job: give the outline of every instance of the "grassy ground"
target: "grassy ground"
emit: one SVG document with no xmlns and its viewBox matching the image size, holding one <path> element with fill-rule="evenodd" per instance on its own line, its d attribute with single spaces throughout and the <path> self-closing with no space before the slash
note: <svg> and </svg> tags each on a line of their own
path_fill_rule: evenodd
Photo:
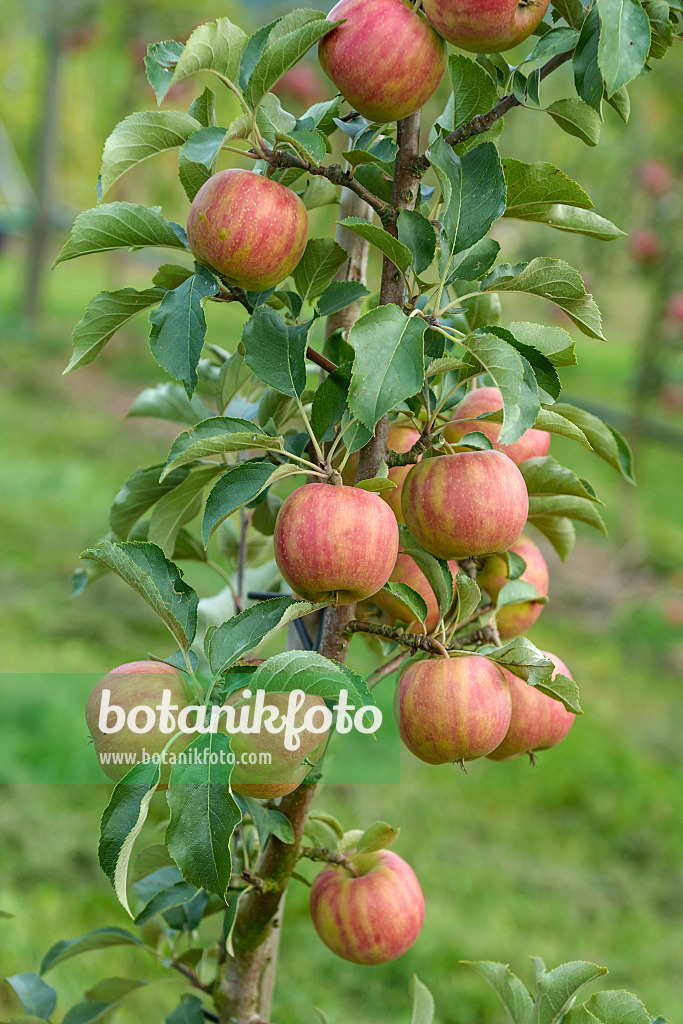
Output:
<svg viewBox="0 0 683 1024">
<path fill-rule="evenodd" d="M 351 828 L 381 817 L 403 828 L 396 849 L 413 864 L 426 890 L 427 922 L 419 942 L 400 962 L 370 971 L 339 962 L 317 941 L 307 916 L 305 887 L 294 884 L 288 900 L 282 966 L 274 1015 L 278 1021 L 315 1021 L 314 1006 L 323 1007 L 333 1024 L 362 1020 L 368 1024 L 409 1021 L 407 979 L 415 970 L 436 994 L 439 1024 L 498 1024 L 502 1016 L 481 982 L 458 963 L 462 959 L 503 959 L 528 976 L 527 954 L 541 955 L 550 963 L 582 957 L 610 966 L 610 984 L 633 988 L 651 1008 L 675 1021 L 683 1009 L 677 978 L 683 935 L 683 801 L 680 784 L 682 761 L 676 718 L 682 645 L 668 619 L 681 577 L 680 452 L 646 444 L 639 467 L 640 488 L 633 497 L 591 453 L 553 442 L 554 454 L 590 479 L 608 504 L 607 518 L 619 544 L 582 535 L 582 544 L 567 568 L 552 561 L 554 597 L 531 636 L 539 645 L 559 652 L 580 682 L 585 713 L 560 749 L 543 757 L 533 772 L 525 762 L 473 764 L 467 777 L 457 770 L 431 768 L 405 756 L 400 787 L 329 787 L 318 801 Z M 146 349 L 143 323 L 112 343 L 103 363 L 61 380 L 71 326 L 97 288 L 121 284 L 119 266 L 90 263 L 87 273 L 64 269 L 50 280 L 47 326 L 36 337 L 9 315 L 2 325 L 6 352 L 0 419 L 4 498 L 0 515 L 0 598 L 5 672 L 94 672 L 168 646 L 163 631 L 117 579 L 105 579 L 78 601 L 69 600 L 69 578 L 80 550 L 104 532 L 110 500 L 134 467 L 160 459 L 174 431 L 158 423 L 120 420 L 138 390 L 159 376 Z M 17 916 L 0 922 L 0 975 L 36 968 L 42 954 L 51 943 L 109 923 L 126 927 L 124 914 L 95 862 L 97 820 L 108 795 L 104 786 L 5 787 L 0 804 L 0 908 Z M 582 366 L 566 374 L 570 393 L 624 405 L 634 340 L 627 335 L 604 347 L 582 343 Z M 125 974 L 152 979 L 164 976 L 143 953 L 115 950 L 78 959 L 53 972 L 65 1010 L 98 978 Z M 161 1020 L 177 1002 L 178 984 L 165 982 L 136 996 L 120 1016 L 124 1024 L 143 1019 Z M 19 264 L 9 253 L 0 265 L 0 303 L 11 311 Z M 35 729 L 42 734 L 49 726 L 50 707 L 35 708 Z M 9 743 L 14 730 L 32 726 L 2 713 Z"/>
</svg>

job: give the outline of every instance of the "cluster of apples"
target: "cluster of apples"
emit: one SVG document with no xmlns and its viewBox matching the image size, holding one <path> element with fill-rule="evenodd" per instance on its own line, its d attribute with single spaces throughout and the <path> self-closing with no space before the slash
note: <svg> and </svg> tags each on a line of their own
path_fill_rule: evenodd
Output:
<svg viewBox="0 0 683 1024">
<path fill-rule="evenodd" d="M 461 48 L 480 53 L 503 51 L 526 39 L 544 17 L 550 0 L 423 0 L 424 16 L 401 0 L 340 0 L 327 19 L 344 22 L 321 40 L 319 50 L 320 65 L 353 108 L 372 121 L 387 123 L 404 118 L 421 108 L 437 89 L 447 68 L 447 40 Z M 199 189 L 191 205 L 187 227 L 188 243 L 195 258 L 218 273 L 228 284 L 250 291 L 267 290 L 285 279 L 301 260 L 308 237 L 308 216 L 304 204 L 293 191 L 270 178 L 233 168 L 216 173 Z"/>
</svg>

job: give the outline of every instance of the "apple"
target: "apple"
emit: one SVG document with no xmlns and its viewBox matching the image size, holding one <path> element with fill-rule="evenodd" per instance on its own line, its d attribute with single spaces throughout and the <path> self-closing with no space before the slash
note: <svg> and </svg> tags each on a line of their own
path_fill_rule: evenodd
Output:
<svg viewBox="0 0 683 1024">
<path fill-rule="evenodd" d="M 508 682 L 498 666 L 483 656 L 467 654 L 454 657 L 423 660 L 408 667 L 402 674 L 395 692 L 395 712 L 402 741 L 415 756 L 429 764 L 461 763 L 487 755 L 497 748 L 503 740 L 510 724 L 511 704 Z"/>
<path fill-rule="evenodd" d="M 439 620 L 438 604 L 434 592 L 425 575 L 411 556 L 405 553 L 399 553 L 394 569 L 388 582 L 395 582 L 404 584 L 410 587 L 423 597 L 427 605 L 428 611 L 426 621 L 427 632 L 431 632 L 437 625 Z M 371 598 L 389 617 L 392 622 L 398 621 L 413 628 L 417 623 L 412 614 L 400 600 L 385 591 L 380 591 Z M 460 570 L 456 562 L 450 562 L 449 565 L 454 575 Z"/>
<path fill-rule="evenodd" d="M 683 292 L 677 292 L 669 298 L 666 308 L 666 315 L 669 320 L 680 327 L 683 323 Z"/>
<path fill-rule="evenodd" d="M 206 265 L 231 284 L 249 291 L 267 290 L 287 277 L 299 263 L 305 249 L 308 235 L 308 216 L 304 204 L 294 192 L 276 181 L 245 170 L 229 169 L 216 173 L 200 188 L 191 205 L 187 225 L 189 247 L 198 262 Z"/>
<path fill-rule="evenodd" d="M 497 612 L 497 624 L 501 640 L 505 641 L 522 634 L 534 624 L 543 610 L 544 604 L 537 601 L 525 601 L 514 604 L 506 605 Z M 526 568 L 520 579 L 533 585 L 540 596 L 547 596 L 549 580 L 548 568 L 542 553 L 534 542 L 523 533 L 518 541 L 509 550 L 521 557 L 526 561 Z M 486 590 L 495 603 L 501 589 L 508 582 L 506 562 L 499 556 L 495 555 L 488 558 L 477 574 L 477 582 L 482 589 Z"/>
<path fill-rule="evenodd" d="M 425 906 L 423 894 L 416 875 L 406 861 L 391 851 L 385 850 L 355 854 L 350 859 L 358 874 L 357 878 L 344 866 L 331 864 L 317 875 L 310 892 L 310 913 L 316 932 L 326 946 L 343 959 L 356 964 L 373 965 L 387 963 L 398 958 L 410 948 L 419 936 L 424 920 Z"/>
<path fill-rule="evenodd" d="M 527 753 L 533 757 L 534 752 L 551 748 L 563 740 L 571 728 L 576 716 L 567 710 L 561 702 L 543 693 L 503 668 L 509 686 L 512 704 L 512 713 L 509 728 L 502 742 L 488 757 L 494 760 L 508 760 Z M 558 672 L 571 678 L 568 668 L 558 657 L 544 650 L 544 655 L 552 661 L 556 670 L 553 676 Z"/>
<path fill-rule="evenodd" d="M 667 163 L 659 160 L 647 160 L 638 167 L 638 176 L 643 187 L 653 198 L 659 198 L 667 194 L 673 188 L 675 181 L 671 168 Z"/>
<path fill-rule="evenodd" d="M 303 598 L 314 603 L 334 601 L 335 605 L 351 604 L 373 595 L 387 582 L 396 563 L 399 542 L 398 525 L 391 509 L 375 494 L 356 487 L 334 486 L 324 483 L 309 483 L 293 491 L 284 502 L 279 511 L 274 532 L 275 559 L 285 581 Z"/>
<path fill-rule="evenodd" d="M 396 484 L 396 488 L 383 493 L 379 496 L 391 507 L 400 523 L 404 522 L 401 506 L 401 492 L 403 483 L 411 467 L 391 467 L 388 472 L 388 478 Z M 420 432 L 410 426 L 390 424 L 388 430 L 388 446 L 391 450 L 403 453 L 409 451 L 420 437 Z M 353 453 L 349 458 L 343 470 L 342 477 L 344 483 L 350 485 L 354 484 L 359 462 L 359 453 Z"/>
<path fill-rule="evenodd" d="M 307 108 L 319 101 L 321 92 L 321 83 L 319 70 L 310 63 L 300 63 L 286 71 L 271 89 L 277 96 L 286 97 L 302 104 Z"/>
<path fill-rule="evenodd" d="M 478 387 L 469 392 L 455 410 L 454 419 L 442 433 L 446 441 L 458 450 L 457 443 L 466 433 L 481 432 L 491 441 L 495 449 L 503 452 L 517 465 L 530 457 L 547 456 L 550 446 L 550 434 L 546 431 L 530 428 L 516 441 L 506 445 L 498 443 L 498 438 L 502 424 L 483 421 L 474 421 L 467 418 L 502 409 L 503 405 L 502 395 L 497 387 Z"/>
<path fill-rule="evenodd" d="M 488 53 L 505 51 L 525 40 L 543 20 L 549 5 L 549 0 L 423 0 L 422 6 L 427 17 L 438 33 L 459 48 L 478 53 Z"/>
<path fill-rule="evenodd" d="M 444 75 L 447 64 L 447 51 L 444 42 L 424 19 L 400 0 L 340 0 L 329 13 L 328 20 L 335 21 L 345 19 L 344 24 L 332 31 L 319 42 L 319 59 L 323 70 L 352 107 L 369 120 L 381 123 L 402 119 L 418 111 L 437 89 Z"/>
<path fill-rule="evenodd" d="M 284 733 L 270 733 L 264 725 L 260 732 L 254 733 L 237 732 L 231 736 L 231 749 L 235 756 L 236 762 L 232 772 L 230 783 L 232 791 L 259 799 L 272 799 L 286 795 L 298 787 L 312 768 L 303 761 L 308 760 L 314 764 L 323 756 L 330 730 L 320 733 L 305 730 L 298 734 L 302 745 L 296 750 L 287 750 L 284 743 Z M 308 694 L 295 717 L 295 727 L 301 727 L 306 713 L 316 707 L 326 708 L 323 698 Z M 286 714 L 290 697 L 290 693 L 266 693 L 265 704 L 276 707 L 281 715 Z M 255 697 L 244 700 L 242 691 L 238 691 L 225 702 L 230 705 L 253 705 Z M 242 764 L 240 759 L 267 754 L 271 757 L 271 764 Z"/>
<path fill-rule="evenodd" d="M 123 664 L 113 669 L 100 679 L 90 692 L 86 702 L 85 717 L 101 768 L 108 777 L 117 782 L 139 761 L 143 750 L 152 755 L 161 753 L 173 734 L 160 732 L 157 711 L 164 690 L 170 690 L 172 705 L 176 705 L 176 710 L 187 705 L 183 678 L 180 672 L 165 663 L 148 660 Z M 103 706 L 111 708 L 103 724 L 112 729 L 118 722 L 115 706 L 122 709 L 126 717 L 126 722 L 119 731 L 108 733 L 100 729 L 100 717 L 104 690 L 111 691 Z M 128 725 L 129 714 L 137 708 L 141 710 L 134 715 L 134 724 L 143 729 L 150 713 L 154 712 L 155 720 L 152 731 L 140 733 L 132 731 Z M 132 760 L 124 764 L 104 763 L 100 757 L 110 755 L 133 755 Z M 178 738 L 177 743 L 183 747 L 193 740 L 192 735 Z"/>
<path fill-rule="evenodd" d="M 637 262 L 647 265 L 657 263 L 663 255 L 662 245 L 657 232 L 650 228 L 641 228 L 631 233 L 628 242 L 629 251 L 632 258 Z"/>
<path fill-rule="evenodd" d="M 425 459 L 410 469 L 402 488 L 402 505 L 406 525 L 412 535 L 424 549 L 442 559 L 457 559 L 486 554 L 509 549 L 521 536 L 527 519 L 529 503 L 525 481 L 516 465 L 506 455 L 494 450 L 464 452 Z"/>
</svg>

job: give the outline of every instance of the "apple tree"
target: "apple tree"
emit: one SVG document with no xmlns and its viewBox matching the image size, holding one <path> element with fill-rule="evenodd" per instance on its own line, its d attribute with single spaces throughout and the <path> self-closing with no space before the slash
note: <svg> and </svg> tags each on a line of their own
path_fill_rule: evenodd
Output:
<svg viewBox="0 0 683 1024">
<path fill-rule="evenodd" d="M 168 650 L 111 670 L 89 701 L 88 720 L 98 754 L 139 745 L 130 721 L 114 736 L 102 730 L 98 710 L 103 689 L 124 717 L 169 690 L 182 709 L 250 708 L 261 691 L 282 703 L 299 690 L 307 732 L 293 757 L 278 737 L 214 730 L 145 736 L 156 753 L 180 743 L 191 756 L 168 767 L 142 760 L 108 773 L 117 782 L 101 822 L 100 863 L 134 922 L 160 921 L 156 948 L 117 926 L 58 943 L 47 954 L 40 972 L 11 979 L 27 1014 L 46 1020 L 54 1009 L 54 990 L 41 978 L 51 967 L 87 950 L 129 943 L 185 977 L 189 992 L 168 1022 L 209 1020 L 245 1024 L 270 1020 L 282 898 L 303 857 L 322 865 L 309 894 L 312 924 L 331 952 L 356 964 L 378 964 L 399 957 L 418 938 L 426 908 L 420 884 L 408 862 L 388 848 L 398 831 L 381 822 L 340 823 L 312 806 L 329 746 L 345 743 L 324 718 L 343 693 L 369 716 L 377 686 L 396 685 L 395 712 L 403 744 L 421 761 L 446 765 L 535 754 L 560 743 L 581 711 L 576 683 L 558 654 L 540 651 L 524 636 L 548 600 L 548 568 L 528 529 L 542 533 L 564 560 L 571 553 L 577 522 L 605 532 L 595 489 L 550 454 L 554 434 L 575 441 L 632 483 L 630 448 L 614 427 L 562 399 L 560 374 L 576 363 L 578 345 L 562 327 L 509 319 L 508 292 L 560 308 L 590 344 L 604 341 L 601 314 L 578 272 L 559 256 L 510 265 L 491 231 L 500 217 L 529 222 L 609 241 L 624 234 L 594 208 L 585 190 L 551 162 L 507 158 L 503 133 L 524 117 L 544 114 L 581 146 L 597 146 L 603 117 L 629 118 L 629 86 L 664 55 L 680 22 L 680 3 L 666 0 L 553 1 L 341 0 L 329 15 L 297 9 L 248 35 L 225 17 L 197 27 L 186 42 L 151 43 L 144 63 L 160 109 L 131 113 L 105 142 L 96 207 L 79 215 L 57 263 L 116 249 L 157 247 L 171 252 L 145 287 L 98 293 L 75 328 L 69 373 L 89 365 L 131 317 L 148 314 L 150 354 L 170 379 L 138 395 L 131 413 L 168 420 L 183 427 L 157 464 L 132 471 L 110 507 L 110 532 L 85 552 L 74 582 L 78 593 L 106 572 L 115 573 L 159 615 L 173 637 Z M 500 996 L 514 1024 L 649 1024 L 654 1020 L 630 994 L 603 990 L 578 1006 L 575 994 L 604 971 L 580 960 L 548 971 L 539 960 L 531 990 L 499 963 L 473 964 Z M 178 150 L 178 185 L 189 201 L 187 226 L 168 221 L 161 209 L 112 198 L 125 171 L 169 149 Z M 296 118 L 282 106 L 272 87 L 314 46 L 338 94 Z M 130 860 L 152 800 L 168 802 L 165 845 L 149 851 L 146 876 L 129 885 Z M 88 1022 L 118 1006 L 137 983 L 115 978 L 66 1015 Z M 241 334 L 215 341 L 204 317 L 208 302 L 241 310 Z M 200 73 L 214 77 L 185 112 L 160 106 L 170 88 Z M 213 914 L 212 946 L 176 956 L 176 937 Z M 335 237 L 309 237 L 309 211 L 339 204 Z M 181 565 L 195 561 L 216 574 L 216 588 L 200 595 L 186 580 Z M 428 990 L 413 980 L 413 1021 L 428 1024 L 435 1010 Z M 272 755 L 268 772 L 219 761 L 237 751 Z M 572 65 L 565 96 L 547 103 L 545 81 L 564 65 Z M 352 640 L 376 661 L 369 676 L 344 665 Z M 445 106 L 433 124 L 421 124 L 421 109 L 443 83 Z M 511 65 L 502 53 L 527 39 L 524 60 Z M 223 122 L 220 111 L 225 94 L 240 106 L 237 116 Z"/>
</svg>

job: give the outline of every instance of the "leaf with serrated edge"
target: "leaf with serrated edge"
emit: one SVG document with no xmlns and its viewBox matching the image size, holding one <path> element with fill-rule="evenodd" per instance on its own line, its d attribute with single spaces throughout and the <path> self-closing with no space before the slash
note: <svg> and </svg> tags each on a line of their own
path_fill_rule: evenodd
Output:
<svg viewBox="0 0 683 1024">
<path fill-rule="evenodd" d="M 107 927 L 89 932 L 75 939 L 67 940 L 62 940 L 53 945 L 44 957 L 40 969 L 41 974 L 72 957 L 85 952 L 122 945 L 137 946 L 143 944 L 136 936 L 118 927 Z"/>
<path fill-rule="evenodd" d="M 381 821 L 377 821 L 368 827 L 361 836 L 356 846 L 356 853 L 367 852 L 374 852 L 388 847 L 393 844 L 398 837 L 400 832 L 400 828 L 394 828 L 385 822 Z"/>
<path fill-rule="evenodd" d="M 567 1010 L 576 994 L 586 985 L 607 973 L 607 969 L 588 962 L 577 961 L 563 964 L 546 973 L 538 980 L 532 1020 L 536 1024 L 556 1024 Z"/>
<path fill-rule="evenodd" d="M 194 117 L 179 111 L 165 110 L 161 111 L 144 111 L 131 114 L 118 124 L 105 143 L 100 174 L 102 195 L 106 194 L 113 185 L 128 169 L 161 152 L 182 146 L 192 134 L 201 128 L 201 124 Z"/>
<path fill-rule="evenodd" d="M 435 1008 L 433 997 L 427 987 L 422 983 L 415 973 L 411 978 L 410 987 L 410 993 L 412 1001 L 412 1009 L 411 1024 L 433 1024 Z"/>
<path fill-rule="evenodd" d="M 96 547 L 83 552 L 80 557 L 92 560 L 115 572 L 147 601 L 171 632 L 181 649 L 188 650 L 196 635 L 198 598 L 196 592 L 184 581 L 182 572 L 174 563 L 165 558 L 162 550 L 155 545 L 145 542 L 126 541 L 114 543 L 103 539 Z"/>
<path fill-rule="evenodd" d="M 126 288 L 113 292 L 101 291 L 89 303 L 82 318 L 76 325 L 72 334 L 73 344 L 73 353 L 70 361 L 63 373 L 67 374 L 76 369 L 91 363 L 117 331 L 140 312 L 162 301 L 165 293 L 161 288 L 152 288 L 142 291 Z"/>
<path fill-rule="evenodd" d="M 146 820 L 151 800 L 160 780 L 160 764 L 148 763 L 136 764 L 117 785 L 103 814 L 100 830 L 99 861 L 102 869 L 112 883 L 120 903 L 132 918 L 127 895 L 127 874 L 134 843 Z"/>
<path fill-rule="evenodd" d="M 428 607 L 424 598 L 411 587 L 405 584 L 390 581 L 381 589 L 397 599 L 413 614 L 423 627 L 428 614 Z"/>
<path fill-rule="evenodd" d="M 213 631 L 208 646 L 207 654 L 212 671 L 217 675 L 226 671 L 235 663 L 294 620 L 322 608 L 326 604 L 314 604 L 283 596 L 260 602 L 228 620 Z"/>
<path fill-rule="evenodd" d="M 163 495 L 155 505 L 148 529 L 148 540 L 162 548 L 168 557 L 172 557 L 179 529 L 193 518 L 191 512 L 198 513 L 203 490 L 221 470 L 220 465 L 198 468 L 177 486 Z"/>
<path fill-rule="evenodd" d="M 365 681 L 349 670 L 313 651 L 288 651 L 270 658 L 260 666 L 250 678 L 250 688 L 254 691 L 262 689 L 269 693 L 289 693 L 296 689 L 325 698 L 336 699 L 342 689 L 347 688 L 351 702 L 358 701 L 356 707 L 375 703 Z"/>
<path fill-rule="evenodd" d="M 207 22 L 197 27 L 188 39 L 169 85 L 173 86 L 198 72 L 209 71 L 235 84 L 238 82 L 240 60 L 248 38 L 244 32 L 227 18 L 220 18 L 213 22 Z"/>
<path fill-rule="evenodd" d="M 459 571 L 456 576 L 455 581 L 456 592 L 458 600 L 458 622 L 468 619 L 477 609 L 481 601 L 481 591 L 475 580 L 471 579 L 466 573 Z"/>
<path fill-rule="evenodd" d="M 295 65 L 313 44 L 318 41 L 341 23 L 337 21 L 328 21 L 320 11 L 298 10 L 292 12 L 279 21 L 271 32 L 269 38 L 249 79 L 247 90 L 247 100 L 254 107 L 286 71 Z"/>
<path fill-rule="evenodd" d="M 183 387 L 173 382 L 166 382 L 146 389 L 137 396 L 127 414 L 128 417 L 147 417 L 158 418 L 188 425 L 192 425 L 204 419 L 209 417 L 209 411 L 200 396 L 196 392 L 190 401 L 187 396 Z"/>
<path fill-rule="evenodd" d="M 348 258 L 346 250 L 332 239 L 318 238 L 308 240 L 303 256 L 293 273 L 295 288 L 303 301 L 311 301 L 322 293 Z"/>
<path fill-rule="evenodd" d="M 490 986 L 499 998 L 514 1024 L 529 1024 L 533 1001 L 531 996 L 526 987 L 517 976 L 512 973 L 507 964 L 485 961 L 477 962 L 461 961 L 475 970 Z"/>
<path fill-rule="evenodd" d="M 161 246 L 188 250 L 181 235 L 177 233 L 172 224 L 162 216 L 160 207 L 146 207 L 141 205 L 122 202 L 101 205 L 80 214 L 74 223 L 69 240 L 65 244 L 57 258 L 54 265 L 80 256 L 122 248 Z"/>
</svg>

